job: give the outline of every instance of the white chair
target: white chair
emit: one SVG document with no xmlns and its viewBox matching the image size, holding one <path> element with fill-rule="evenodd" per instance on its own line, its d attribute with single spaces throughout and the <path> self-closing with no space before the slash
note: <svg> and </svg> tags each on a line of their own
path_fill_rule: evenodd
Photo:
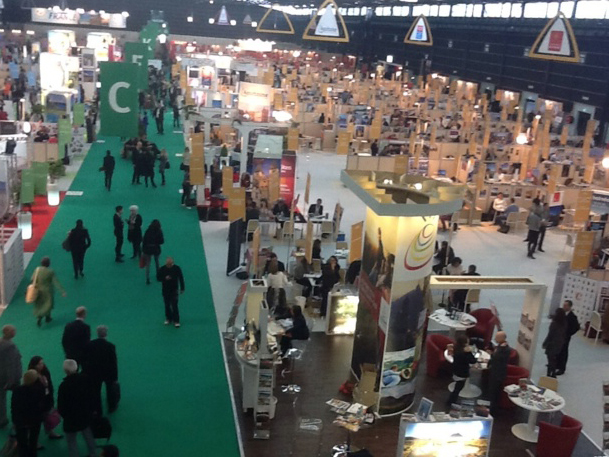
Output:
<svg viewBox="0 0 609 457">
<path fill-rule="evenodd" d="M 513 225 L 514 231 L 518 230 L 519 223 L 521 222 L 520 216 L 518 212 L 513 212 L 509 213 L 504 223 L 511 227 L 512 228 Z"/>
<path fill-rule="evenodd" d="M 591 317 L 589 325 L 587 330 L 586 331 L 586 336 L 587 338 L 590 331 L 590 329 L 592 329 L 596 331 L 596 335 L 594 344 L 596 345 L 598 339 L 602 330 L 602 319 L 601 315 L 597 312 L 593 310 Z"/>
<path fill-rule="evenodd" d="M 322 221 L 321 226 L 321 234 L 322 238 L 325 234 L 329 235 L 333 235 L 333 222 L 331 221 Z"/>
</svg>

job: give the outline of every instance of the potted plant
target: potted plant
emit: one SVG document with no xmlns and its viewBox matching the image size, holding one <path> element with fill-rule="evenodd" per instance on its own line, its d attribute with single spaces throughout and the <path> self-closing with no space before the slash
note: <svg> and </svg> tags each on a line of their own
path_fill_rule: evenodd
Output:
<svg viewBox="0 0 609 457">
<path fill-rule="evenodd" d="M 65 166 L 62 160 L 58 160 L 49 162 L 49 171 L 48 171 L 51 182 L 53 183 L 60 177 L 65 175 Z"/>
</svg>

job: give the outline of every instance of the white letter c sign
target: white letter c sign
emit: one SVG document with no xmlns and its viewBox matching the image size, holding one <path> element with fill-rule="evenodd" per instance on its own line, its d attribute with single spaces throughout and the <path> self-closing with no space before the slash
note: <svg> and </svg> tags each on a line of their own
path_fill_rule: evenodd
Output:
<svg viewBox="0 0 609 457">
<path fill-rule="evenodd" d="M 108 97 L 109 99 L 109 104 L 112 110 L 120 114 L 125 114 L 131 111 L 131 107 L 122 107 L 118 105 L 117 98 L 117 94 L 118 90 L 123 88 L 127 90 L 130 86 L 130 84 L 126 82 L 117 82 L 111 86 Z"/>
</svg>

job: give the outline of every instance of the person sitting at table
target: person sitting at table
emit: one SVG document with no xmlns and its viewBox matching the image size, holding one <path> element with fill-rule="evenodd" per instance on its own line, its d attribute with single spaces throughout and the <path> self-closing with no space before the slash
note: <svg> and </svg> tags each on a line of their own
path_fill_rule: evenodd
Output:
<svg viewBox="0 0 609 457">
<path fill-rule="evenodd" d="M 278 199 L 274 206 L 272 211 L 273 213 L 276 217 L 280 217 L 289 218 L 290 216 L 290 209 L 283 198 L 279 198 L 281 199 Z"/>
<path fill-rule="evenodd" d="M 280 346 L 282 355 L 286 353 L 292 346 L 292 340 L 309 340 L 310 331 L 308 327 L 304 316 L 302 312 L 302 308 L 298 305 L 293 305 L 291 309 L 293 324 L 291 328 L 287 330 L 281 338 Z"/>
<path fill-rule="evenodd" d="M 323 214 L 323 210 L 322 199 L 318 198 L 315 204 L 311 204 L 309 208 L 308 213 L 309 217 L 321 217 Z"/>
<path fill-rule="evenodd" d="M 452 298 L 452 303 L 456 306 L 462 311 L 465 309 L 465 312 L 469 313 L 469 306 L 466 307 L 467 304 L 465 302 L 469 289 L 459 289 L 454 292 Z M 463 273 L 464 276 L 481 276 L 477 273 L 477 269 L 476 265 L 469 265 L 467 273 Z"/>
<path fill-rule="evenodd" d="M 303 254 L 296 262 L 294 269 L 294 281 L 298 284 L 302 286 L 302 291 L 301 295 L 305 297 L 309 297 L 311 290 L 311 284 L 308 278 L 305 277 L 305 275 L 311 273 L 311 267 L 306 258 Z"/>
<path fill-rule="evenodd" d="M 450 263 L 446 266 L 445 270 L 447 275 L 455 276 L 459 276 L 463 274 L 464 272 L 462 265 L 462 259 L 459 257 L 454 257 Z"/>
<path fill-rule="evenodd" d="M 499 192 L 497 196 L 493 201 L 492 208 L 494 212 L 495 218 L 500 216 L 505 212 L 506 208 L 506 201 L 504 198 L 503 193 Z"/>
<path fill-rule="evenodd" d="M 273 261 L 276 261 L 278 266 L 278 271 L 281 272 L 285 272 L 285 266 L 283 262 L 279 261 L 276 253 L 272 252 L 271 251 L 268 255 L 267 259 L 263 273 L 265 275 L 269 274 L 270 270 L 270 266 Z"/>
<path fill-rule="evenodd" d="M 512 196 L 510 199 L 510 204 L 505 210 L 502 214 L 498 215 L 495 219 L 495 224 L 498 225 L 503 226 L 505 223 L 507 219 L 509 214 L 519 212 L 519 207 L 515 204 L 515 200 Z"/>
<path fill-rule="evenodd" d="M 322 266 L 321 287 L 321 293 L 322 299 L 320 312 L 320 316 L 325 317 L 327 309 L 328 294 L 332 289 L 340 280 L 340 267 L 338 263 L 338 259 L 334 256 L 331 256 L 328 260 L 328 262 Z"/>
<path fill-rule="evenodd" d="M 439 262 L 432 268 L 435 274 L 441 274 L 446 266 L 447 264 L 451 263 L 455 256 L 454 251 L 451 246 L 450 248 L 447 241 L 442 241 L 440 249 L 436 253 L 434 258 Z"/>
<path fill-rule="evenodd" d="M 454 348 L 452 370 L 453 370 L 454 388 L 449 397 L 447 403 L 449 406 L 458 401 L 459 395 L 470 375 L 470 366 L 476 363 L 476 359 L 472 352 L 472 346 L 469 345 L 469 340 L 467 336 L 461 333 L 457 338 Z"/>
<path fill-rule="evenodd" d="M 267 300 L 269 304 L 269 307 L 273 307 L 277 304 L 275 302 L 280 293 L 280 291 L 284 289 L 288 282 L 287 278 L 284 272 L 279 270 L 278 262 L 277 259 L 272 259 L 270 262 L 266 278 L 268 289 L 267 296 Z"/>
</svg>

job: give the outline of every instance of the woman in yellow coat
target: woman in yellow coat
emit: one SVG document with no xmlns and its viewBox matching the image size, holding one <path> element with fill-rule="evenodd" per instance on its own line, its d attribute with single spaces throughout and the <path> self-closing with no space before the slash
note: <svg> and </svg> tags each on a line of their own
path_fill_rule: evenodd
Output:
<svg viewBox="0 0 609 457">
<path fill-rule="evenodd" d="M 50 268 L 50 257 L 43 257 L 41 261 L 41 265 L 37 267 L 32 276 L 32 280 L 38 290 L 37 298 L 34 303 L 34 314 L 37 318 L 37 324 L 40 328 L 43 317 L 47 323 L 52 321 L 51 312 L 54 306 L 54 288 L 57 287 L 65 298 L 66 292 L 58 280 L 53 269 Z"/>
</svg>

